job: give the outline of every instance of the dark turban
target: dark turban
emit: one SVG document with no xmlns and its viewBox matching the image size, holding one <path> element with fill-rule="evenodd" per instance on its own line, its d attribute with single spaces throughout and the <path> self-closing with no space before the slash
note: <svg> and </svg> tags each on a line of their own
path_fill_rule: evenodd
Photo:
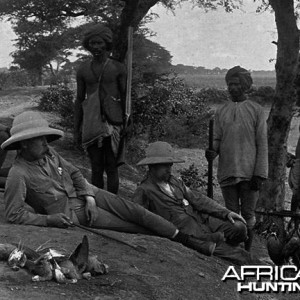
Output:
<svg viewBox="0 0 300 300">
<path fill-rule="evenodd" d="M 97 24 L 89 28 L 84 35 L 83 41 L 82 44 L 85 49 L 89 50 L 89 45 L 88 47 L 89 40 L 93 37 L 98 36 L 102 38 L 105 42 L 107 46 L 107 50 L 111 50 L 112 48 L 112 41 L 113 35 L 111 30 L 107 27 L 101 24 Z"/>
<path fill-rule="evenodd" d="M 228 71 L 225 77 L 226 82 L 228 86 L 228 84 L 232 78 L 238 78 L 242 87 L 244 91 L 249 90 L 253 82 L 251 75 L 249 71 L 239 66 L 235 66 Z"/>
</svg>

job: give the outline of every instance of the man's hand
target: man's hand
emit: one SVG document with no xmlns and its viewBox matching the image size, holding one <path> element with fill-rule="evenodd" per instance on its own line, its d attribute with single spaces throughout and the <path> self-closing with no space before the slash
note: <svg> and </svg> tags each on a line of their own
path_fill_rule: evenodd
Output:
<svg viewBox="0 0 300 300">
<path fill-rule="evenodd" d="M 217 157 L 218 153 L 216 151 L 208 149 L 206 149 L 205 152 L 205 156 L 208 161 L 212 161 Z"/>
<path fill-rule="evenodd" d="M 70 218 L 68 217 L 63 213 L 59 213 L 55 214 L 49 215 L 47 217 L 47 226 L 55 227 L 64 228 L 71 226 L 72 226 L 72 222 Z"/>
<path fill-rule="evenodd" d="M 287 159 L 286 166 L 288 168 L 290 168 L 294 166 L 296 157 L 295 155 L 291 153 L 287 153 L 287 157 L 286 161 Z"/>
<path fill-rule="evenodd" d="M 127 123 L 127 125 L 125 121 L 125 116 L 124 119 L 124 125 L 125 123 L 126 127 L 123 126 L 123 127 L 120 134 L 121 137 L 131 137 L 133 133 L 133 125 L 132 118 L 130 117 Z"/>
<path fill-rule="evenodd" d="M 96 220 L 98 216 L 98 212 L 96 204 L 94 197 L 90 196 L 85 196 L 86 202 L 85 211 L 87 219 L 89 223 L 89 224 L 87 225 L 92 226 L 95 221 Z"/>
<path fill-rule="evenodd" d="M 234 212 L 230 212 L 227 216 L 228 220 L 233 224 L 235 223 L 235 220 L 238 220 L 244 223 L 245 225 L 246 223 L 246 222 L 244 218 L 240 215 Z"/>
<path fill-rule="evenodd" d="M 263 183 L 265 179 L 259 176 L 255 176 L 255 175 L 251 178 L 250 183 L 250 189 L 255 191 L 259 191 L 260 190 Z"/>
</svg>

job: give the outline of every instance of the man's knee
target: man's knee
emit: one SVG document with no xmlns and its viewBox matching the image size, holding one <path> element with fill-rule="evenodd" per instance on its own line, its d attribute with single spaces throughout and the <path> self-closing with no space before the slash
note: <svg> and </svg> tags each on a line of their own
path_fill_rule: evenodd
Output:
<svg viewBox="0 0 300 300">
<path fill-rule="evenodd" d="M 247 224 L 247 228 L 249 229 L 253 229 L 254 225 L 255 227 L 256 220 L 255 216 L 253 216 L 247 219 L 245 219 Z"/>
<path fill-rule="evenodd" d="M 228 243 L 233 244 L 238 244 L 245 241 L 247 238 L 247 229 L 246 225 L 242 222 L 236 220 L 235 222 L 228 231 L 227 236 L 226 238 Z"/>
</svg>

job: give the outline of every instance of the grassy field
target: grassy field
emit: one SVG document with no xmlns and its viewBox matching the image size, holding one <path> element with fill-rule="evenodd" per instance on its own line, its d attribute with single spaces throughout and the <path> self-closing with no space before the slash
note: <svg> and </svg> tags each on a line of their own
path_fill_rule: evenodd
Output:
<svg viewBox="0 0 300 300">
<path fill-rule="evenodd" d="M 196 75 L 184 74 L 180 74 L 179 77 L 184 79 L 187 84 L 192 87 L 198 89 L 205 88 L 209 87 L 214 88 L 226 89 L 227 88 L 224 75 Z M 253 76 L 253 84 L 255 87 L 266 86 L 270 86 L 274 88 L 276 84 L 276 79 L 275 77 L 271 77 Z"/>
</svg>

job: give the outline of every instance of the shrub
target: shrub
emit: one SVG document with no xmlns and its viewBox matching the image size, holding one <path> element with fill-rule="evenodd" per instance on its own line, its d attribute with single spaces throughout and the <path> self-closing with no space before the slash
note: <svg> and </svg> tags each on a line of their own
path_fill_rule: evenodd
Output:
<svg viewBox="0 0 300 300">
<path fill-rule="evenodd" d="M 251 99 L 257 102 L 262 105 L 267 104 L 272 104 L 274 100 L 274 96 L 275 92 L 274 88 L 273 88 L 269 86 L 261 86 L 258 88 L 252 88 L 250 91 L 249 95 Z"/>
<path fill-rule="evenodd" d="M 164 76 L 157 77 L 153 82 L 140 82 L 134 85 L 133 90 L 133 109 L 134 131 L 135 135 L 147 133 L 150 142 L 160 139 L 176 144 L 182 147 L 186 147 L 199 145 L 200 140 L 207 131 L 207 120 L 209 117 L 209 106 L 205 98 L 201 98 L 195 93 L 193 89 L 189 88 L 185 85 L 183 80 L 175 76 Z"/>
<path fill-rule="evenodd" d="M 28 74 L 29 73 L 24 70 L 20 70 L 19 69 L 15 70 L 8 71 L 2 72 L 0 72 L 0 85 L 1 89 L 11 88 L 15 87 L 30 86 L 31 84 L 31 82 Z"/>
<path fill-rule="evenodd" d="M 127 162 L 131 165 L 136 165 L 139 161 L 145 157 L 145 149 L 146 149 L 148 145 L 145 140 L 136 138 L 137 137 L 132 137 L 128 142 L 126 146 L 126 156 Z"/>
<path fill-rule="evenodd" d="M 7 87 L 8 79 L 9 81 L 9 73 L 7 72 L 1 72 L 0 75 L 0 85 L 1 89 Z"/>
<path fill-rule="evenodd" d="M 186 186 L 187 186 L 193 189 L 196 189 L 200 187 L 204 187 L 207 185 L 207 181 L 205 178 L 205 174 L 203 175 L 199 174 L 199 170 L 195 165 L 193 162 L 188 168 L 180 169 L 179 172 L 182 179 Z"/>
<path fill-rule="evenodd" d="M 188 168 L 180 169 L 178 171 L 182 179 L 187 186 L 194 190 L 202 191 L 207 188 L 208 174 L 208 173 L 207 169 L 203 170 L 203 172 L 200 172 L 200 169 L 196 167 L 196 166 L 193 162 Z M 213 185 L 215 188 L 218 184 L 216 176 L 213 176 Z"/>
<path fill-rule="evenodd" d="M 197 92 L 197 95 L 202 102 L 213 104 L 219 104 L 230 100 L 230 96 L 227 90 L 214 88 L 202 88 L 201 90 Z"/>
<path fill-rule="evenodd" d="M 50 87 L 42 93 L 42 95 L 39 101 L 39 109 L 43 111 L 50 112 L 56 112 L 61 118 L 61 125 L 67 129 L 73 128 L 74 112 L 74 92 L 67 87 L 63 85 L 58 86 Z"/>
</svg>

